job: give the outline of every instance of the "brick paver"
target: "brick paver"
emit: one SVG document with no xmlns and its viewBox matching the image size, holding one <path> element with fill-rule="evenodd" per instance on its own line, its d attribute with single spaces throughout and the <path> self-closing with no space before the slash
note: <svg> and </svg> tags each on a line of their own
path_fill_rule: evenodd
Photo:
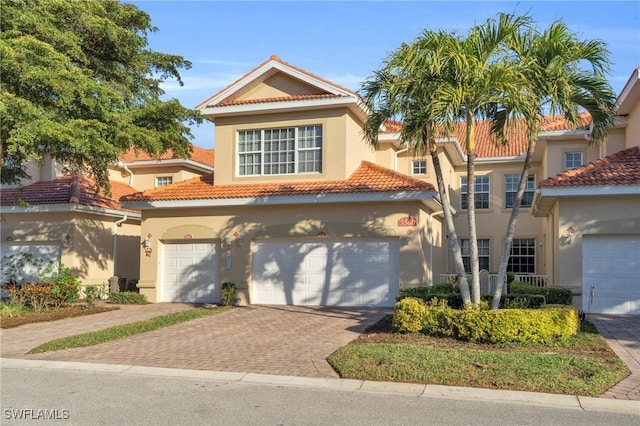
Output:
<svg viewBox="0 0 640 426">
<path fill-rule="evenodd" d="M 640 316 L 636 315 L 610 315 L 592 314 L 587 318 L 595 325 L 602 336 L 604 337 L 611 348 L 621 360 L 625 362 L 631 372 L 630 376 L 624 379 L 604 393 L 601 397 L 629 400 L 636 400 L 640 401 Z"/>
<path fill-rule="evenodd" d="M 23 355 L 39 338 L 28 336 L 31 343 L 19 345 L 27 349 L 17 353 L 15 349 L 5 352 L 5 340 L 11 347 L 15 340 L 33 333 L 37 328 L 27 329 L 19 327 L 9 335 L 2 331 L 2 356 L 32 359 L 57 360 L 115 364 L 125 364 L 160 367 L 243 372 L 310 377 L 339 377 L 325 360 L 328 355 L 355 338 L 359 333 L 391 311 L 390 309 L 360 308 L 338 308 L 271 306 L 251 306 L 237 308 L 221 314 L 203 318 L 95 346 L 31 355 Z M 99 314 L 92 317 L 99 317 L 108 314 Z"/>
</svg>

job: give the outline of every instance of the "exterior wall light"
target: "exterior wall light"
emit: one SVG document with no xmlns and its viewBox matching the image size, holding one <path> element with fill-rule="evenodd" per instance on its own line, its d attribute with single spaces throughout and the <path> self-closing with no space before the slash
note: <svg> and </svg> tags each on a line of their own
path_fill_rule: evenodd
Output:
<svg viewBox="0 0 640 426">
<path fill-rule="evenodd" d="M 574 228 L 570 226 L 566 231 L 565 241 L 567 245 L 570 245 L 572 242 L 572 238 L 575 232 L 575 230 Z"/>
</svg>

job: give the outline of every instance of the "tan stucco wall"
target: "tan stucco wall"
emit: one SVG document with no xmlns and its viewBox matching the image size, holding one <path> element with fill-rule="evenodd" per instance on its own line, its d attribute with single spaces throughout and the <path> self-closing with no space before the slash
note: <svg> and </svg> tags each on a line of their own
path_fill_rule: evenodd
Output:
<svg viewBox="0 0 640 426">
<path fill-rule="evenodd" d="M 505 207 L 505 174 L 520 175 L 523 162 L 511 163 L 476 164 L 475 176 L 489 176 L 490 192 L 489 209 L 476 209 L 476 219 L 477 239 L 490 239 L 490 272 L 497 272 L 505 238 L 507 225 L 512 209 Z M 547 270 L 543 231 L 543 220 L 529 215 L 529 207 L 520 207 L 514 238 L 536 239 L 536 274 L 546 274 Z M 469 238 L 468 217 L 466 210 L 461 210 L 460 178 L 466 176 L 466 168 L 457 168 L 453 182 L 452 206 L 457 209 L 459 214 L 453 219 L 459 239 L 465 239 Z M 540 164 L 534 164 L 530 173 L 536 175 L 536 181 L 540 181 Z M 453 259 L 450 255 L 448 273 L 453 271 Z"/>
<path fill-rule="evenodd" d="M 640 146 L 640 102 L 638 102 L 628 116 L 628 123 L 626 127 L 626 146 L 627 148 L 636 146 Z"/>
<path fill-rule="evenodd" d="M 142 256 L 139 288 L 152 301 L 158 301 L 161 279 L 163 242 L 181 240 L 185 234 L 190 234 L 191 241 L 219 241 L 227 236 L 231 239 L 232 268 L 228 272 L 224 268 L 225 249 L 221 249 L 219 278 L 220 282 L 231 281 L 244 285 L 250 283 L 252 241 L 267 238 L 316 238 L 318 232 L 325 232 L 328 238 L 360 238 L 373 237 L 398 239 L 400 243 L 399 278 L 401 287 L 425 281 L 427 275 L 425 269 L 427 256 L 423 229 L 427 224 L 418 202 L 394 203 L 375 203 L 377 204 L 353 203 L 285 206 L 245 206 L 230 208 L 187 209 L 154 209 L 146 212 L 142 227 L 142 235 L 152 234 L 152 252 L 150 257 Z M 408 215 L 417 217 L 419 222 L 417 227 L 398 227 L 398 219 Z M 438 222 L 434 221 L 434 231 L 437 236 L 442 233 Z"/>
<path fill-rule="evenodd" d="M 237 183 L 310 181 L 311 180 L 337 180 L 347 178 L 364 159 L 374 159 L 374 155 L 371 150 L 364 142 L 359 132 L 359 127 L 354 124 L 354 120 L 348 113 L 346 108 L 337 108 L 319 111 L 304 111 L 300 112 L 225 118 L 221 117 L 216 119 L 215 133 L 217 159 L 215 177 L 217 185 Z M 301 174 L 249 177 L 236 177 L 236 150 L 237 132 L 243 130 L 275 128 L 322 124 L 323 132 L 323 172 L 318 174 Z"/>
<path fill-rule="evenodd" d="M 130 169 L 134 174 L 133 183 L 133 187 L 140 191 L 155 188 L 156 177 L 161 177 L 168 176 L 172 177 L 174 183 L 200 176 L 203 174 L 198 173 L 183 166 L 175 165 L 160 164 L 153 167 L 131 167 Z M 115 181 L 123 183 L 128 185 L 130 181 L 130 176 L 125 170 L 113 167 L 109 167 L 109 179 Z"/>
<path fill-rule="evenodd" d="M 2 241 L 11 241 L 15 243 L 30 241 L 61 243 L 62 238 L 67 234 L 71 237 L 69 246 L 61 249 L 61 262 L 78 274 L 84 285 L 99 285 L 107 283 L 109 277 L 113 275 L 113 223 L 118 219 L 86 214 L 67 212 L 50 212 L 48 213 L 32 213 L 2 214 L 3 220 L 1 233 Z M 139 266 L 139 224 L 133 221 L 129 221 L 118 228 L 118 254 L 117 271 L 118 275 L 137 279 Z"/>
<path fill-rule="evenodd" d="M 587 164 L 600 158 L 600 147 L 596 146 L 589 146 L 589 142 L 583 138 L 581 139 L 551 140 L 546 142 L 546 175 L 542 179 L 552 176 L 565 171 L 564 166 L 565 152 L 582 152 L 583 156 L 583 163 Z M 611 144 L 615 147 L 615 139 Z"/>
<path fill-rule="evenodd" d="M 236 100 L 249 100 L 284 97 L 285 96 L 319 94 L 324 93 L 318 88 L 294 79 L 280 72 L 274 74 L 267 78 L 261 83 L 256 85 L 238 96 Z"/>
<path fill-rule="evenodd" d="M 640 235 L 640 196 L 628 196 L 630 197 L 566 198 L 558 201 L 558 224 L 555 239 L 558 255 L 556 266 L 559 270 L 558 277 L 558 284 L 560 285 L 580 288 L 582 284 L 582 239 L 584 235 Z M 573 227 L 575 231 L 570 245 L 566 241 L 566 231 L 569 227 Z"/>
</svg>

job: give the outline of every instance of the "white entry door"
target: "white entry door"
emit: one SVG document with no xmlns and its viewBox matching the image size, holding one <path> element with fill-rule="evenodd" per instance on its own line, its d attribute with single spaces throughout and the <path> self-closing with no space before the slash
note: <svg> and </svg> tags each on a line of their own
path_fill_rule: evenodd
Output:
<svg viewBox="0 0 640 426">
<path fill-rule="evenodd" d="M 583 274 L 582 303 L 584 312 L 612 314 L 640 314 L 640 235 L 618 236 L 596 236 L 584 235 L 583 242 L 582 268 Z"/>
<path fill-rule="evenodd" d="M 396 241 L 384 240 L 341 240 L 337 241 L 316 240 L 312 241 L 267 241 L 257 242 L 253 245 L 252 278 L 252 303 L 259 304 L 314 305 L 331 306 L 372 306 L 389 307 L 394 305 L 398 290 L 398 245 Z"/>
<path fill-rule="evenodd" d="M 219 258 L 218 244 L 211 242 L 199 242 L 195 243 L 185 242 L 164 244 L 163 251 L 162 283 L 161 290 L 161 301 L 168 302 L 215 303 L 220 302 L 220 286 L 218 282 Z"/>
</svg>

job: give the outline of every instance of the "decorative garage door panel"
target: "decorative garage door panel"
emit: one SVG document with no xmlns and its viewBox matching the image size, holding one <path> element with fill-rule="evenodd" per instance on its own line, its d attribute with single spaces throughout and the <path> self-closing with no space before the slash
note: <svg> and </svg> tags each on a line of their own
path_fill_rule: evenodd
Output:
<svg viewBox="0 0 640 426">
<path fill-rule="evenodd" d="M 640 285 L 638 281 L 640 274 L 640 235 L 632 235 L 628 236 L 583 236 L 583 275 L 582 304 L 584 312 L 614 314 L 640 314 Z"/>
<path fill-rule="evenodd" d="M 161 297 L 161 301 L 169 302 L 216 303 L 220 302 L 220 286 L 218 282 L 219 260 L 219 251 L 218 244 L 210 242 L 208 243 L 172 243 L 164 244 L 163 253 L 163 259 Z"/>
<path fill-rule="evenodd" d="M 396 241 L 343 241 L 269 242 L 256 242 L 253 247 L 252 303 L 259 304 L 316 305 L 329 306 L 393 306 L 398 292 L 398 246 Z"/>
<path fill-rule="evenodd" d="M 38 262 L 38 265 L 28 261 L 24 262 L 24 266 L 20 270 L 18 274 L 18 280 L 33 281 L 37 280 L 39 271 L 51 263 L 56 264 L 60 261 L 61 251 L 60 243 L 2 243 L 1 248 L 2 265 L 3 263 L 1 282 L 6 282 L 9 278 L 8 274 L 10 273 L 7 267 L 11 262 L 11 256 L 16 256 L 12 259 L 17 259 L 28 253 L 32 259 Z"/>
</svg>

